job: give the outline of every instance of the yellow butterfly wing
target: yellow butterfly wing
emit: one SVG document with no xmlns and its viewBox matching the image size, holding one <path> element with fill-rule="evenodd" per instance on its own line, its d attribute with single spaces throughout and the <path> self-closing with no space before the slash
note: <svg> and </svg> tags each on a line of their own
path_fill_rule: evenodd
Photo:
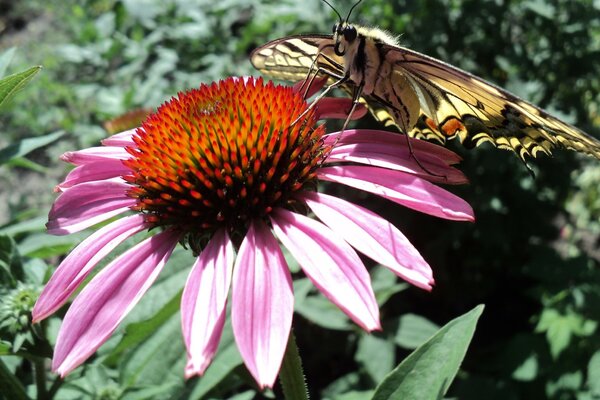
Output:
<svg viewBox="0 0 600 400">
<path fill-rule="evenodd" d="M 500 148 L 513 150 L 523 159 L 527 156 L 536 156 L 540 152 L 550 154 L 553 148 L 566 148 L 591 155 L 600 159 L 600 142 L 577 128 L 558 119 L 528 102 L 467 72 L 425 55 L 401 47 L 389 49 L 387 58 L 407 76 L 419 93 L 423 114 L 414 129 L 421 132 L 434 131 L 448 137 L 457 137 L 466 145 L 477 145 L 488 140 Z"/>
<path fill-rule="evenodd" d="M 333 44 L 332 35 L 299 35 L 274 40 L 254 50 L 250 56 L 250 60 L 254 67 L 262 73 L 272 78 L 291 81 L 298 81 L 306 78 L 310 68 L 318 54 L 320 46 Z M 333 52 L 325 51 L 319 61 L 317 66 L 323 68 L 325 74 L 332 76 L 343 75 L 344 71 L 343 64 L 343 58 L 336 56 Z"/>
<path fill-rule="evenodd" d="M 600 159 L 600 142 L 572 125 L 565 123 L 526 101 L 465 71 L 423 54 L 398 46 L 379 44 L 381 56 L 408 79 L 418 96 L 421 107 L 421 114 L 414 128 L 407 133 L 413 137 L 431 139 L 444 142 L 448 139 L 457 138 L 467 147 L 473 147 L 485 142 L 489 142 L 500 148 L 516 152 L 523 161 L 526 156 L 536 157 L 539 153 L 550 154 L 553 148 L 566 148 L 585 153 Z M 317 64 L 323 74 L 331 76 L 330 84 L 344 74 L 344 60 L 332 51 L 333 40 L 331 35 L 298 35 L 275 40 L 260 47 L 251 54 L 251 63 L 264 74 L 277 79 L 297 81 L 305 78 L 318 53 Z M 391 112 L 390 105 L 376 91 L 364 97 L 372 114 L 387 126 L 393 125 L 400 129 Z M 340 86 L 347 93 L 352 95 L 354 83 L 348 82 Z"/>
</svg>

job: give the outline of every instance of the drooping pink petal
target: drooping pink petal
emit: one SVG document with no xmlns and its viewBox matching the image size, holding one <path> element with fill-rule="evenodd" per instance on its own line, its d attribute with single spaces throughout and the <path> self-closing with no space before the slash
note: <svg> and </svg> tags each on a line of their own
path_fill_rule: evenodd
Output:
<svg viewBox="0 0 600 400">
<path fill-rule="evenodd" d="M 188 277 L 181 300 L 182 326 L 183 335 L 187 350 L 188 358 L 185 374 L 186 378 L 203 374 L 210 363 L 217 349 L 225 322 L 226 312 L 226 305 L 231 279 L 234 257 L 234 246 L 224 229 L 216 232 L 206 247 L 197 259 Z"/>
<path fill-rule="evenodd" d="M 52 314 L 66 302 L 92 270 L 94 266 L 125 239 L 148 227 L 144 222 L 144 217 L 140 214 L 119 219 L 101 228 L 77 246 L 60 264 L 44 288 L 34 307 L 32 314 L 33 322 L 37 322 Z"/>
<path fill-rule="evenodd" d="M 393 271 L 397 275 L 417 286 L 430 291 L 433 277 L 431 268 L 405 236 L 392 224 L 369 210 L 336 197 L 316 192 L 304 192 L 299 198 L 305 201 L 318 218 L 356 249 Z"/>
<path fill-rule="evenodd" d="M 48 232 L 55 235 L 62 235 L 76 232 L 96 224 L 128 210 L 132 206 L 136 204 L 136 199 L 127 196 L 126 192 L 132 187 L 128 184 L 114 180 L 87 182 L 75 186 L 61 193 L 57 198 L 49 214 L 47 225 Z"/>
<path fill-rule="evenodd" d="M 336 140 L 339 144 L 374 143 L 386 144 L 408 148 L 407 136 L 389 131 L 362 129 L 357 130 L 353 129 L 344 131 L 341 137 L 337 131 L 323 136 L 325 144 L 333 144 Z M 461 157 L 457 154 L 446 148 L 423 140 L 409 138 L 413 150 L 418 158 L 428 154 L 432 156 L 436 156 L 443 160 L 449 164 L 455 164 L 461 161 Z"/>
<path fill-rule="evenodd" d="M 248 369 L 261 388 L 272 387 L 278 374 L 286 347 L 290 332 L 293 312 L 293 296 L 291 276 L 284 257 L 277 242 L 268 228 L 261 221 L 253 221 L 241 245 L 237 256 L 233 274 L 232 291 L 232 309 L 231 314 L 233 331 L 238 348 Z"/>
<path fill-rule="evenodd" d="M 62 191 L 75 185 L 87 182 L 105 180 L 121 176 L 129 173 L 130 169 L 123 165 L 122 160 L 111 159 L 107 159 L 103 161 L 98 161 L 80 165 L 70 171 L 65 180 L 56 187 L 58 191 Z"/>
<path fill-rule="evenodd" d="M 433 154 L 420 152 L 418 155 L 418 160 L 410 154 L 408 147 L 397 146 L 381 143 L 372 143 L 364 142 L 360 143 L 336 145 L 332 150 L 326 160 L 325 164 L 343 161 L 355 162 L 368 165 L 381 167 L 405 172 L 422 177 L 430 181 L 449 184 L 463 184 L 468 183 L 468 180 L 462 172 L 455 168 L 449 166 L 445 161 Z"/>
<path fill-rule="evenodd" d="M 94 277 L 75 299 L 66 314 L 58 335 L 52 365 L 52 369 L 63 377 L 87 359 L 108 339 L 123 319 L 136 304 L 158 276 L 177 243 L 179 235 L 171 231 L 165 231 L 145 240 L 116 259 Z"/>
<path fill-rule="evenodd" d="M 127 130 L 113 135 L 107 138 L 102 140 L 101 143 L 105 146 L 123 147 L 135 145 L 132 138 L 136 132 L 137 128 Z"/>
<path fill-rule="evenodd" d="M 398 171 L 374 167 L 349 165 L 351 166 L 337 166 L 320 168 L 317 173 L 320 179 L 341 183 L 362 190 L 373 193 L 410 208 L 430 215 L 451 220 L 474 221 L 474 215 L 471 206 L 461 198 L 425 180 L 415 176 Z"/>
<path fill-rule="evenodd" d="M 353 249 L 333 231 L 321 223 L 302 215 L 279 208 L 272 213 L 271 220 L 275 234 L 278 238 L 299 263 L 305 273 L 313 283 L 326 297 L 340 308 L 354 321 L 365 330 L 369 331 L 380 329 L 379 312 L 371 284 L 369 275 L 361 260 Z"/>
<path fill-rule="evenodd" d="M 125 160 L 131 158 L 131 155 L 122 147 L 115 147 L 102 146 L 98 147 L 93 147 L 64 153 L 60 158 L 64 161 L 76 165 L 80 165 L 93 162 L 104 161 L 108 159 L 117 160 Z"/>
</svg>

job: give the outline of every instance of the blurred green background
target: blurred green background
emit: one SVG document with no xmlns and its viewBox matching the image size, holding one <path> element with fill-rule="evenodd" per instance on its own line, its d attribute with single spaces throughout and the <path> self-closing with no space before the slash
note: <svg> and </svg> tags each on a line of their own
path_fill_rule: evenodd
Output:
<svg viewBox="0 0 600 400">
<path fill-rule="evenodd" d="M 469 186 L 449 188 L 472 204 L 477 218 L 475 225 L 443 221 L 398 208 L 379 198 L 350 191 L 344 195 L 394 221 L 431 263 L 437 282 L 432 294 L 407 286 L 379 267 L 372 266 L 373 281 L 382 311 L 383 332 L 367 336 L 313 290 L 300 273 L 295 283 L 297 308 L 294 324 L 312 398 L 361 399 L 404 357 L 443 324 L 480 303 L 487 304 L 467 356 L 448 396 L 460 399 L 600 399 L 600 278 L 599 263 L 600 162 L 565 150 L 531 162 L 535 180 L 515 155 L 486 146 L 471 151 L 449 144 L 465 158 L 461 168 L 472 181 Z M 5 311 L 19 301 L 29 304 L 60 259 L 87 234 L 53 237 L 44 234 L 45 218 L 55 195 L 51 191 L 68 169 L 58 158 L 62 152 L 94 145 L 107 135 L 102 123 L 135 108 L 156 107 L 177 92 L 228 76 L 254 74 L 247 56 L 255 47 L 275 38 L 298 33 L 329 33 L 337 17 L 319 0 L 260 1 L 256 0 L 190 1 L 113 0 L 48 2 L 0 0 L 0 53 L 16 46 L 8 74 L 36 65 L 45 67 L 35 79 L 0 110 L 0 308 Z M 365 0 L 354 12 L 351 20 L 398 34 L 402 45 L 449 62 L 510 90 L 600 138 L 600 2 L 596 0 L 422 0 L 400 1 Z M 192 262 L 189 253 L 179 252 L 156 284 L 115 335 L 84 368 L 77 369 L 54 393 L 54 398 L 135 399 L 233 398 L 246 399 L 280 396 L 279 389 L 259 395 L 245 371 L 227 328 L 216 360 L 204 379 L 182 380 L 185 357 L 179 326 L 178 295 Z M 15 373 L 30 396 L 36 397 L 31 365 L 47 362 L 30 354 L 47 354 L 60 322 L 60 314 L 39 327 L 50 341 L 40 340 L 29 328 L 25 310 L 18 316 L 0 312 L 0 367 Z M 352 3 L 338 1 L 333 3 L 344 16 Z M 26 151 L 17 151 L 14 145 L 36 137 Z M 359 126 L 378 126 L 366 118 Z M 56 378 L 47 374 L 49 388 Z"/>
</svg>

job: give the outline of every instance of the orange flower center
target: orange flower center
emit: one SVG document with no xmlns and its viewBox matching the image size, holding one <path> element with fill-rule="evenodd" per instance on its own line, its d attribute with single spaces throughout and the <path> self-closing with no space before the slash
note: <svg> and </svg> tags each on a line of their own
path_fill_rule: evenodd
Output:
<svg viewBox="0 0 600 400">
<path fill-rule="evenodd" d="M 250 78 L 246 81 L 232 78 L 180 94 L 163 105 L 141 125 L 133 139 L 138 147 L 127 148 L 133 158 L 124 162 L 133 172 L 124 178 L 133 186 L 128 195 L 137 199 L 136 210 L 145 213 L 147 221 L 155 225 L 176 227 L 186 233 L 192 247 L 211 236 L 215 229 L 225 225 L 231 233 L 244 234 L 250 219 L 266 217 L 274 207 L 291 207 L 293 202 L 292 194 L 315 179 L 315 171 L 325 154 L 321 140 L 325 128 L 321 125 L 313 130 L 316 118 L 312 110 L 296 124 L 292 124 L 308 106 L 301 96 L 289 87 L 279 86 Z"/>
</svg>

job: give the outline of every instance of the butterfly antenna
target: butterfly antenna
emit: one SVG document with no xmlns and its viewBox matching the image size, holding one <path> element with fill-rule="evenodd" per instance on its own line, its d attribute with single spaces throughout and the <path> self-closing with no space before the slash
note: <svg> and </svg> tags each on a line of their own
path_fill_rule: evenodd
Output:
<svg viewBox="0 0 600 400">
<path fill-rule="evenodd" d="M 342 20 L 343 21 L 341 16 L 337 10 L 326 0 L 321 0 L 330 7 L 337 15 L 341 24 Z M 358 2 L 363 1 L 361 0 Z"/>
<path fill-rule="evenodd" d="M 362 2 L 362 0 L 358 0 L 351 8 L 350 11 L 349 11 L 345 21 L 347 23 L 350 17 L 352 12 L 356 7 L 357 6 Z"/>
</svg>

